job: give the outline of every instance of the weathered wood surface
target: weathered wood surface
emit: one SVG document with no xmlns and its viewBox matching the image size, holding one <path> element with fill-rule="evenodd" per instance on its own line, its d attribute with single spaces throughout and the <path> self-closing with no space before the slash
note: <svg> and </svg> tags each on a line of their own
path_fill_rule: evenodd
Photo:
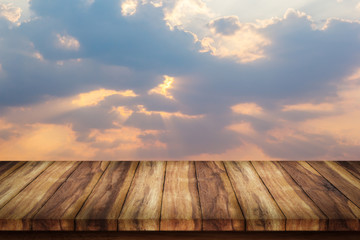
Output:
<svg viewBox="0 0 360 240">
<path fill-rule="evenodd" d="M 309 162 L 309 164 L 338 189 L 341 189 L 342 193 L 354 203 L 360 208 L 360 180 L 351 173 L 345 169 L 335 162 Z"/>
<path fill-rule="evenodd" d="M 152 231 L 160 229 L 160 216 L 163 187 L 166 162 L 140 162 L 138 169 L 134 177 L 133 183 L 129 191 L 127 199 L 126 199 L 119 218 L 118 229 L 123 230 L 137 231 L 150 230 Z"/>
<path fill-rule="evenodd" d="M 203 224 L 203 230 L 208 231 L 221 231 L 219 230 L 228 231 L 235 230 L 240 231 L 245 229 L 244 218 L 238 202 L 235 195 L 223 164 L 222 162 L 196 162 L 196 171 L 198 180 L 200 201 L 201 205 Z"/>
<path fill-rule="evenodd" d="M 160 230 L 165 231 L 171 230 L 172 231 L 197 231 L 201 230 L 201 213 L 198 190 L 195 172 L 195 166 L 194 162 L 182 161 L 184 162 L 169 162 L 167 163 L 162 204 L 161 221 Z"/>
<path fill-rule="evenodd" d="M 111 162 L 107 170 L 94 189 L 94 190 L 87 200 L 76 218 L 76 230 L 99 231 L 117 231 L 117 220 L 124 202 L 126 194 L 128 191 L 136 169 L 138 162 Z"/>
<path fill-rule="evenodd" d="M 286 230 L 290 231 L 299 230 L 306 231 L 304 230 L 318 231 L 327 229 L 327 218 L 316 205 L 294 181 L 278 163 L 274 162 L 253 162 L 254 166 L 275 200 L 286 217 Z"/>
<path fill-rule="evenodd" d="M 6 162 L 1 162 L 0 167 L 0 181 L 21 166 L 25 164 L 25 162 L 17 162 L 10 161 Z"/>
<path fill-rule="evenodd" d="M 50 166 L 14 198 L 7 203 L 0 211 L 0 230 L 31 230 L 31 222 L 32 218 L 40 208 L 55 192 L 58 188 L 75 169 L 79 164 L 76 162 L 56 162 Z"/>
<path fill-rule="evenodd" d="M 0 162 L 0 231 L 12 230 L 79 231 L 213 231 L 293 231 L 297 230 L 314 231 L 359 231 L 360 208 L 360 162 L 208 162 L 170 161 L 163 162 Z"/>
<path fill-rule="evenodd" d="M 67 180 L 46 203 L 34 217 L 33 220 L 33 230 L 40 230 L 71 231 L 75 230 L 74 223 L 74 219 L 82 206 L 108 165 L 110 162 L 82 162 L 79 166 Z"/>
<path fill-rule="evenodd" d="M 355 176 L 360 179 L 360 161 L 339 161 L 337 163 L 351 173 Z"/>
<path fill-rule="evenodd" d="M 246 231 L 262 231 L 266 230 L 277 231 L 285 231 L 285 217 L 253 167 L 250 162 L 225 162 L 225 165 L 237 197 L 239 201 L 245 217 L 247 219 L 246 224 Z"/>
<path fill-rule="evenodd" d="M 1 208 L 24 188 L 29 184 L 37 177 L 48 167 L 53 163 L 51 162 L 29 162 L 19 168 L 11 174 L 3 179 L 0 183 L 0 208 Z"/>
<path fill-rule="evenodd" d="M 177 232 L 179 231 L 171 232 L 167 231 L 157 232 L 128 232 L 124 231 L 120 232 L 106 232 L 102 231 L 98 232 L 44 232 L 40 231 L 26 232 L 16 232 L 0 232 L 0 239 L 9 240 L 90 240 L 187 240 L 217 240 L 221 239 L 228 240 L 320 240 L 324 239 L 329 240 L 359 240 L 359 232 L 258 232 L 260 231 L 252 232 L 210 232 L 206 231 L 202 232 L 198 231 L 194 232 Z"/>
<path fill-rule="evenodd" d="M 329 182 L 318 172 L 307 163 L 305 162 L 285 162 L 280 163 L 302 188 L 307 194 L 329 219 L 329 223 L 328 230 L 359 230 L 360 209 L 352 202 L 341 192 Z"/>
</svg>

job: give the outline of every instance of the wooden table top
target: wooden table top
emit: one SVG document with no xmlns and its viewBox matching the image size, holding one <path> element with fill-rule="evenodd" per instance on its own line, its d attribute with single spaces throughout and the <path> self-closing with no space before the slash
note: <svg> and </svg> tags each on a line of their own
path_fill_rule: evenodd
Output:
<svg viewBox="0 0 360 240">
<path fill-rule="evenodd" d="M 360 231 L 360 162 L 301 162 L 297 161 L 279 162 L 264 162 L 260 161 L 246 162 L 194 162 L 184 161 L 152 162 L 148 161 L 134 162 L 121 161 L 117 162 L 72 162 L 0 162 L 0 230 L 5 231 L 13 230 L 84 231 L 213 231 Z"/>
</svg>

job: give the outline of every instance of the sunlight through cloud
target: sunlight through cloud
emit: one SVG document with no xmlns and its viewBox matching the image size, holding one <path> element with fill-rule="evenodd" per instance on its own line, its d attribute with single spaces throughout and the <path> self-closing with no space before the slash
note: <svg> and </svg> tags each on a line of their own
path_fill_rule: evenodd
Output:
<svg viewBox="0 0 360 240">
<path fill-rule="evenodd" d="M 83 93 L 79 94 L 72 102 L 72 104 L 82 107 L 89 106 L 96 106 L 99 102 L 103 101 L 106 97 L 114 95 L 118 95 L 126 97 L 136 97 L 137 95 L 131 90 L 122 91 L 118 91 L 106 89 L 100 89 L 85 93 Z"/>
<path fill-rule="evenodd" d="M 160 84 L 156 87 L 150 90 L 149 90 L 148 94 L 159 94 L 164 96 L 167 98 L 174 100 L 174 98 L 169 91 L 169 90 L 173 88 L 172 83 L 173 85 L 174 79 L 174 77 L 169 77 L 171 76 L 164 75 L 164 80 L 162 84 Z"/>
</svg>

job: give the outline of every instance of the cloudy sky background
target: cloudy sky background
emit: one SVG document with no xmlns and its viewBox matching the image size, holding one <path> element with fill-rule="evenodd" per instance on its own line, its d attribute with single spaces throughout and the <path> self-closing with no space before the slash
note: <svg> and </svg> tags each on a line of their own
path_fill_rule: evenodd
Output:
<svg viewBox="0 0 360 240">
<path fill-rule="evenodd" d="M 273 0 L 122 0 L 0 0 L 0 160 L 122 160 L 126 159 L 257 160 L 283 159 L 292 160 L 313 160 L 360 159 L 360 0 Z"/>
</svg>

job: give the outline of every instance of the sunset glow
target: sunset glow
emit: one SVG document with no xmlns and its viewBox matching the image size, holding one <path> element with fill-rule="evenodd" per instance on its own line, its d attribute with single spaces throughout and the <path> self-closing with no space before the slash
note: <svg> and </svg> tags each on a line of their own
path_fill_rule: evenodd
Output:
<svg viewBox="0 0 360 240">
<path fill-rule="evenodd" d="M 170 99 L 174 99 L 174 97 L 170 94 L 169 89 L 173 88 L 172 87 L 173 81 L 174 83 L 174 78 L 165 75 L 164 77 L 164 81 L 163 83 L 158 85 L 157 87 L 150 90 L 149 93 L 150 94 L 159 94 L 165 96 L 165 97 Z"/>
<path fill-rule="evenodd" d="M 360 159 L 360 13 L 358 0 L 339 1 L 335 0 L 296 0 L 292 1 L 238 0 L 75 0 L 71 1 L 51 0 L 0 0 L 0 160 L 179 160 L 349 160 Z"/>
<path fill-rule="evenodd" d="M 94 106 L 105 99 L 106 97 L 114 95 L 118 95 L 128 97 L 134 97 L 138 96 L 131 90 L 121 91 L 110 90 L 104 89 L 98 89 L 100 90 L 96 90 L 86 93 L 82 93 L 77 96 L 72 102 L 72 104 L 80 106 Z"/>
</svg>

